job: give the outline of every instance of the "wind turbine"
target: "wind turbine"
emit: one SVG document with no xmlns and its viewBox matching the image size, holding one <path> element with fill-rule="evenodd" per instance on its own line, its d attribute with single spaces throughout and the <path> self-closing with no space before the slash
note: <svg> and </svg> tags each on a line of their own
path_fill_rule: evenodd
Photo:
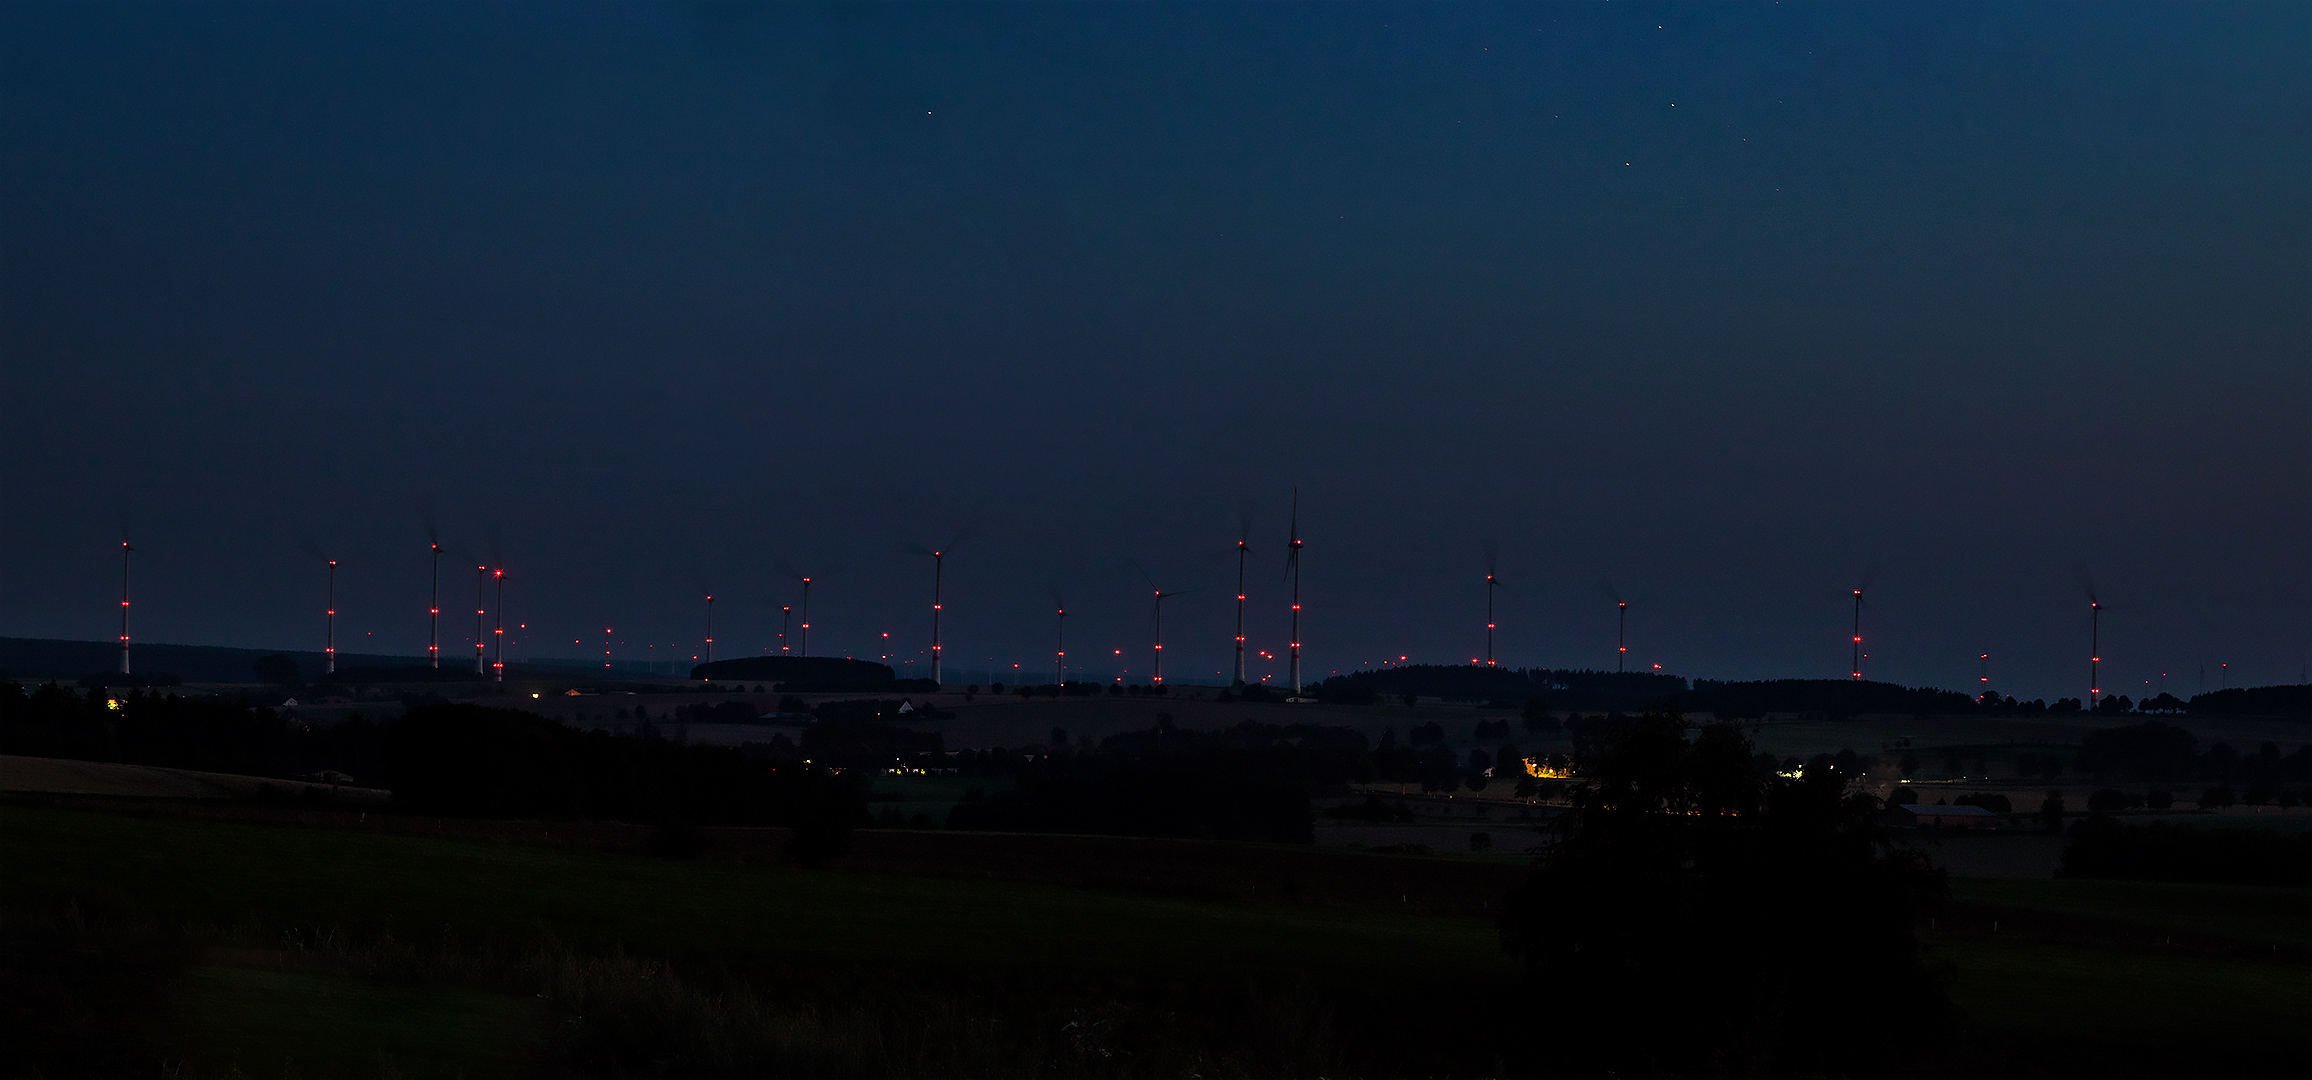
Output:
<svg viewBox="0 0 2312 1080">
<path fill-rule="evenodd" d="M 2099 702 L 2100 687 L 2099 676 L 2100 650 L 2100 602 L 2091 596 L 2091 639 L 2090 710 Z"/>
<path fill-rule="evenodd" d="M 1863 593 L 1862 589 L 1854 589 L 1853 594 L 1853 622 L 1851 679 L 1858 680 L 1863 679 L 1861 646 L 1863 641 L 1860 629 L 1860 615 Z"/>
<path fill-rule="evenodd" d="M 935 550 L 930 552 L 935 564 L 935 580 L 934 584 L 932 640 L 932 681 L 936 684 L 942 683 L 942 644 L 941 635 L 944 556 L 942 551 Z"/>
<path fill-rule="evenodd" d="M 1495 652 L 1495 594 L 1499 586 L 1496 572 L 1497 566 L 1497 547 L 1489 542 L 1486 549 L 1486 632 L 1485 665 L 1489 667 L 1496 665 Z"/>
<path fill-rule="evenodd" d="M 122 556 L 122 597 L 120 602 L 121 618 L 119 665 L 119 674 L 130 674 L 130 640 L 129 615 L 130 605 L 129 582 L 129 565 L 130 555 L 134 550 L 125 538 L 121 544 Z"/>
<path fill-rule="evenodd" d="M 1236 546 L 1239 562 L 1235 648 L 1235 662 L 1233 686 L 1242 688 L 1246 683 L 1246 671 L 1245 660 L 1246 638 L 1244 627 L 1244 618 L 1246 598 L 1246 562 L 1249 551 L 1248 535 L 1250 522 L 1246 522 Z"/>
<path fill-rule="evenodd" d="M 504 575 L 502 566 L 492 574 L 496 584 L 496 624 L 495 628 L 496 646 L 496 656 L 494 664 L 494 681 L 503 683 L 505 675 L 504 650 L 505 640 L 503 625 L 503 597 Z"/>
<path fill-rule="evenodd" d="M 1148 580 L 1154 599 L 1154 650 L 1151 681 L 1153 685 L 1161 685 L 1163 681 L 1162 670 L 1162 604 L 1164 599 L 1170 596 L 1180 595 L 1181 591 L 1166 592 L 1156 585 L 1142 568 L 1143 579 Z"/>
<path fill-rule="evenodd" d="M 1055 663 L 1055 686 L 1064 686 L 1065 656 L 1065 619 L 1066 613 L 1063 600 L 1055 591 L 1054 596 L 1057 621 L 1057 629 Z"/>
<path fill-rule="evenodd" d="M 1627 649 L 1626 645 L 1627 601 L 1617 601 L 1619 621 L 1617 633 L 1617 673 L 1624 673 L 1626 668 Z"/>
<path fill-rule="evenodd" d="M 429 613 L 429 656 L 432 667 L 437 671 L 440 667 L 439 624 L 440 617 L 439 598 L 439 568 L 442 550 L 436 538 L 431 545 L 431 599 Z"/>
<path fill-rule="evenodd" d="M 474 644 L 477 651 L 475 657 L 475 675 L 487 675 L 487 640 L 484 633 L 484 621 L 489 579 L 487 566 L 477 566 L 477 602 Z"/>
<path fill-rule="evenodd" d="M 330 558 L 327 562 L 328 570 L 328 591 L 324 675 L 335 673 L 334 622 L 337 613 L 334 606 L 334 581 L 339 561 Z"/>
<path fill-rule="evenodd" d="M 711 593 L 706 593 L 704 597 L 706 608 L 706 631 L 704 640 L 703 663 L 709 664 L 713 663 L 712 646 L 714 642 L 713 629 L 714 598 Z"/>
<path fill-rule="evenodd" d="M 780 635 L 780 652 L 786 654 L 789 650 L 788 642 L 792 613 L 792 606 L 782 606 L 782 627 Z"/>
<path fill-rule="evenodd" d="M 1294 489 L 1287 566 L 1292 581 L 1291 628 L 1289 674 L 1292 698 L 1301 695 L 1301 642 L 1298 630 L 1301 611 L 1300 595 L 1301 555 L 1302 542 L 1297 533 L 1297 485 Z"/>
<path fill-rule="evenodd" d="M 808 656 L 808 632 L 810 628 L 810 588 L 812 579 L 806 576 L 797 575 L 802 583 L 802 607 L 800 627 L 801 633 L 799 637 L 799 655 Z"/>
</svg>

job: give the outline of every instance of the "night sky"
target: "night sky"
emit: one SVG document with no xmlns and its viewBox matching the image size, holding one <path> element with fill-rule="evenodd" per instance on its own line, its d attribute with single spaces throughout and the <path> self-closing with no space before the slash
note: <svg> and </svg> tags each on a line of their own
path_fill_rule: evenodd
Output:
<svg viewBox="0 0 2312 1080">
<path fill-rule="evenodd" d="M 892 6 L 79 4 L 0 6 L 0 391 L 0 635 L 111 638 L 122 532 L 136 545 L 139 640 L 311 649 L 322 644 L 323 556 L 340 559 L 341 648 L 422 653 L 429 520 L 447 545 L 445 651 L 468 642 L 474 564 L 505 565 L 516 657 L 598 655 L 608 626 L 620 660 L 696 653 L 706 589 L 718 595 L 719 656 L 772 646 L 798 570 L 815 578 L 813 652 L 915 659 L 929 642 L 930 544 L 947 557 L 948 669 L 1049 670 L 1054 591 L 1068 602 L 1070 651 L 1099 674 L 1147 669 L 1151 579 L 1166 588 L 1167 675 L 1216 675 L 1228 665 L 1239 523 L 1251 521 L 1253 647 L 1284 652 L 1286 518 L 1299 486 L 1311 676 L 1394 659 L 1464 663 L 1481 652 L 1487 549 L 1498 546 L 1502 663 L 1612 668 L 1615 594 L 1629 602 L 1632 660 L 1708 678 L 1844 677 L 1852 589 L 1867 586 L 1871 678 L 1972 690 L 1986 651 L 1996 687 L 2027 698 L 2085 694 L 2089 589 L 2104 600 L 2105 689 L 2172 688 L 2298 681 L 2312 633 L 2312 6 L 2279 5 Z"/>
</svg>

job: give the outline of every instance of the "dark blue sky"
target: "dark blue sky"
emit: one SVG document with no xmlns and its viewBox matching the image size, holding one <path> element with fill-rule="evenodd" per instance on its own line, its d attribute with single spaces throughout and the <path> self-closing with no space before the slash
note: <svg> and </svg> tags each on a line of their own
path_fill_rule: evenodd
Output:
<svg viewBox="0 0 2312 1080">
<path fill-rule="evenodd" d="M 1966 688 L 1989 651 L 1996 686 L 2029 697 L 2084 691 L 2087 580 L 2105 599 L 2106 688 L 2195 690 L 2200 663 L 2232 662 L 2235 682 L 2295 681 L 2312 648 L 2312 16 L 2303 5 L 591 6 L 587 5 L 8 5 L 0 8 L 0 344 L 7 412 L 0 434 L 0 634 L 108 638 L 121 528 L 139 545 L 139 638 L 274 647 L 319 645 L 323 551 L 343 561 L 341 644 L 422 650 L 427 517 L 457 553 L 448 609 L 461 609 L 477 558 L 508 565 L 521 655 L 584 655 L 602 636 L 692 648 L 702 586 L 718 592 L 725 650 L 769 643 L 795 567 L 815 576 L 815 652 L 915 655 L 927 641 L 928 563 L 905 545 L 949 541 L 949 667 L 1048 663 L 1052 589 L 1068 597 L 1072 651 L 1147 666 L 1147 571 L 1165 586 L 1171 673 L 1226 667 L 1234 539 L 1249 506 L 1256 549 L 1254 646 L 1283 651 L 1282 549 L 1291 488 L 1302 488 L 1311 674 L 1396 656 L 1458 662 L 1480 651 L 1486 543 L 1499 544 L 1504 662 L 1611 666 L 1614 590 L 1632 602 L 1632 657 L 1692 676 L 1843 676 L 1850 589 L 1869 582 L 1872 677 Z"/>
</svg>

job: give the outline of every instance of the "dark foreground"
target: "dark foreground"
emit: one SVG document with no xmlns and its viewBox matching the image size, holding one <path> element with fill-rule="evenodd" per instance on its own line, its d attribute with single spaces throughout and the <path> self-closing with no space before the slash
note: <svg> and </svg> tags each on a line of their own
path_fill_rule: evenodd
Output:
<svg viewBox="0 0 2312 1080">
<path fill-rule="evenodd" d="M 645 831 L 463 822 L 443 837 L 416 820 L 250 810 L 232 821 L 121 802 L 46 799 L 0 807 L 0 1007 L 13 1074 L 42 1076 L 1083 1075 L 1548 1075 L 1552 1042 L 1597 1036 L 1551 1023 L 1573 986 L 1522 987 L 1500 949 L 1486 894 L 1522 873 L 1515 860 L 1421 859 L 1255 846 L 1053 837 L 862 832 L 845 862 L 817 871 L 784 863 L 775 832 L 723 831 L 649 854 Z M 2312 1011 L 2312 896 L 2306 890 L 2095 881 L 1961 881 L 1929 940 L 1961 1019 L 1925 1037 L 1904 1071 L 1920 1075 L 2304 1075 L 2312 1056 L 2303 1021 Z M 1902 1010 L 1908 989 L 1856 972 L 1854 990 Z"/>
</svg>

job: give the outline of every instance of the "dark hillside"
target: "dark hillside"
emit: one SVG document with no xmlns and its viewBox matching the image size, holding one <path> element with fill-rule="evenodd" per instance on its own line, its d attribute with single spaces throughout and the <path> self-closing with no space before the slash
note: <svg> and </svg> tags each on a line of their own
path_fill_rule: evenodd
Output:
<svg viewBox="0 0 2312 1080">
<path fill-rule="evenodd" d="M 1639 710 L 1664 697 L 1686 692 L 1688 685 L 1683 677 L 1647 672 L 1621 673 L 1571 669 L 1511 668 L 1470 665 L 1409 665 L 1337 675 L 1324 681 L 1321 688 L 1329 693 L 1363 688 L 1387 698 L 1409 694 L 1460 701 L 1524 703 L 1533 696 L 1545 697 L 1551 708 L 1581 710 Z"/>
<path fill-rule="evenodd" d="M 1746 682 L 1696 680 L 1692 691 L 1676 699 L 1677 706 L 1687 712 L 1710 712 L 1724 719 L 1753 718 L 1769 713 L 1825 714 L 1831 716 L 1851 716 L 1864 713 L 1928 715 L 1966 714 L 1976 711 L 1976 702 L 1965 694 L 1928 687 L 1911 688 L 1884 682 L 1832 679 L 1784 679 Z"/>
<path fill-rule="evenodd" d="M 775 683 L 778 691 L 790 693 L 850 693 L 885 692 L 906 689 L 889 666 L 869 661 L 837 657 L 761 656 L 722 660 L 693 667 L 691 678 L 712 681 L 724 680 Z"/>
<path fill-rule="evenodd" d="M 132 668 L 138 673 L 169 674 L 191 683 L 251 683 L 264 681 L 255 668 L 259 659 L 284 654 L 296 662 L 302 681 L 318 680 L 324 665 L 322 654 L 315 652 L 169 644 L 136 643 L 132 650 Z M 0 679 L 73 681 L 89 674 L 116 671 L 118 664 L 118 642 L 0 637 Z M 401 668 L 427 664 L 423 658 L 339 652 L 339 667 Z"/>
<path fill-rule="evenodd" d="M 2191 714 L 2284 716 L 2312 719 L 2312 684 L 2299 684 L 2227 689 L 2194 696 L 2187 706 Z"/>
</svg>

